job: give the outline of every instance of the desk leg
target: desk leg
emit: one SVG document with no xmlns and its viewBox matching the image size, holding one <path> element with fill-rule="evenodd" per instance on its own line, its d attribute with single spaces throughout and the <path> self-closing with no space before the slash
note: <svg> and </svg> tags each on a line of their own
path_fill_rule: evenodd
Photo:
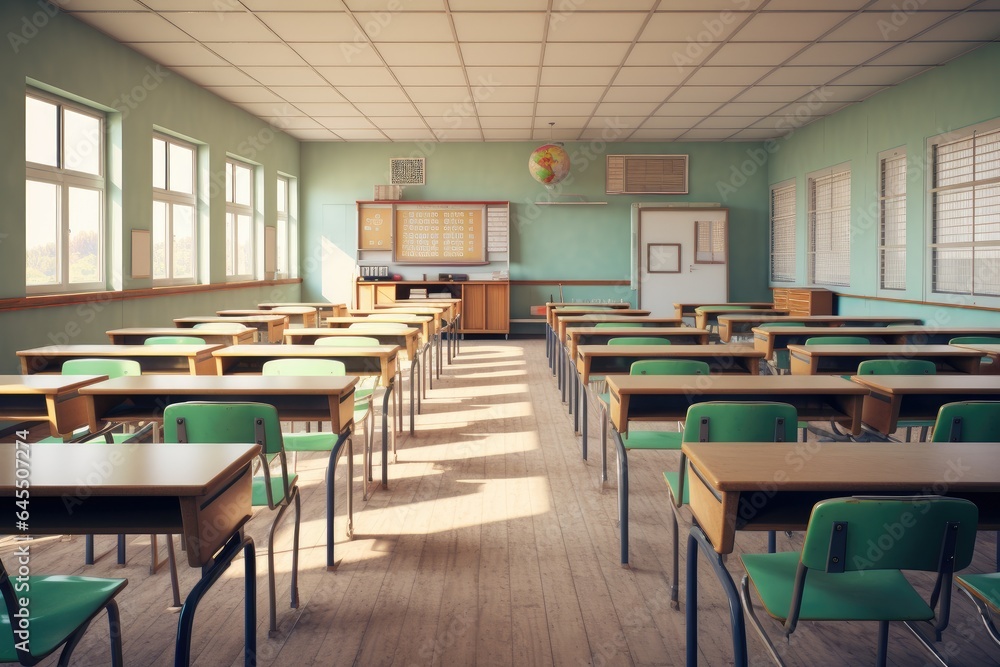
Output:
<svg viewBox="0 0 1000 667">
<path fill-rule="evenodd" d="M 557 377 L 557 385 L 561 393 L 561 398 L 564 403 L 566 401 L 564 379 L 563 380 L 564 358 L 565 356 L 562 351 L 557 346 L 553 353 L 556 355 Z"/>
<path fill-rule="evenodd" d="M 577 375 L 580 390 L 579 411 L 580 417 L 582 421 L 581 429 L 582 439 L 582 459 L 587 461 L 588 451 L 588 394 L 586 386 Z"/>
<path fill-rule="evenodd" d="M 442 350 L 442 339 L 443 333 L 439 331 L 436 335 L 437 353 L 436 371 L 436 375 L 437 379 L 440 379 L 443 365 Z"/>
<path fill-rule="evenodd" d="M 411 360 L 410 367 L 409 393 L 410 403 L 410 416 L 409 423 L 411 436 L 414 432 L 415 406 L 415 394 L 416 396 L 416 410 L 419 411 L 419 393 L 418 388 L 414 382 L 415 373 L 414 372 L 414 365 L 418 363 L 416 360 Z"/>
<path fill-rule="evenodd" d="M 202 577 L 191 590 L 180 612 L 175 647 L 175 667 L 188 667 L 190 663 L 190 649 L 194 617 L 197 606 L 201 599 L 229 566 L 242 549 L 244 555 L 245 599 L 244 605 L 245 623 L 245 667 L 255 667 L 257 658 L 256 641 L 256 560 L 255 547 L 252 538 L 245 536 L 242 529 L 234 534 L 215 558 L 208 564 L 202 568 Z"/>
<path fill-rule="evenodd" d="M 393 387 L 391 385 L 387 387 L 383 397 L 382 416 L 382 489 L 388 489 L 388 450 L 389 428 L 389 406 Z M 395 422 L 395 417 L 392 421 Z"/>
<path fill-rule="evenodd" d="M 353 450 L 352 429 L 346 429 L 339 436 L 331 451 L 328 463 L 326 498 L 327 510 L 326 533 L 326 548 L 327 570 L 335 570 L 338 564 L 334 559 L 334 536 L 333 532 L 334 516 L 334 503 L 335 489 L 334 482 L 337 463 L 343 452 L 344 443 L 348 444 L 348 465 L 349 469 L 348 486 L 348 518 L 347 533 L 349 538 L 353 537 L 353 492 L 352 488 L 353 476 Z"/>
<path fill-rule="evenodd" d="M 628 567 L 628 541 L 629 537 L 628 522 L 629 509 L 628 504 L 628 472 L 627 453 L 620 434 L 616 429 L 612 429 L 613 437 L 615 443 L 617 458 L 618 486 L 618 498 L 620 537 L 620 554 L 622 567 Z"/>
<path fill-rule="evenodd" d="M 546 357 L 551 371 L 553 364 L 551 338 L 551 329 L 547 322 L 545 326 Z"/>
<path fill-rule="evenodd" d="M 748 663 L 744 617 L 737 588 L 724 564 L 720 555 L 715 550 L 702 530 L 696 523 L 692 523 L 688 541 L 686 575 L 687 579 L 686 616 L 686 667 L 696 667 L 698 659 L 697 636 L 697 561 L 699 548 L 705 554 L 725 592 L 729 605 L 734 661 L 735 667 L 747 667 Z"/>
</svg>

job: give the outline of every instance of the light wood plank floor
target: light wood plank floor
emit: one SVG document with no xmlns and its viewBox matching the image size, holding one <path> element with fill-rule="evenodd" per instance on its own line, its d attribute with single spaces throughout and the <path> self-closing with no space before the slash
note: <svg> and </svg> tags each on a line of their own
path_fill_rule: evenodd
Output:
<svg viewBox="0 0 1000 667">
<path fill-rule="evenodd" d="M 301 458 L 303 510 L 299 609 L 288 608 L 291 530 L 278 534 L 279 636 L 267 638 L 266 539 L 269 516 L 256 517 L 247 527 L 258 544 L 258 665 L 681 665 L 684 661 L 684 614 L 669 607 L 670 514 L 660 471 L 677 467 L 676 453 L 650 452 L 631 456 L 631 569 L 619 567 L 615 480 L 600 490 L 597 411 L 591 410 L 591 460 L 581 461 L 579 441 L 547 367 L 542 340 L 523 341 L 468 341 L 425 402 L 415 435 L 399 437 L 397 463 L 390 465 L 390 488 L 356 505 L 354 540 L 345 539 L 345 491 L 338 495 L 336 552 L 342 563 L 336 573 L 324 570 L 324 456 Z M 130 665 L 171 665 L 177 616 L 169 611 L 167 572 L 148 576 L 148 537 L 131 537 L 128 566 L 115 566 L 112 537 L 97 538 L 104 557 L 94 566 L 83 566 L 83 539 L 77 535 L 35 543 L 33 571 L 129 577 L 130 584 L 120 597 L 126 662 Z M 197 615 L 193 654 L 196 665 L 242 665 L 242 566 L 237 562 L 204 601 Z M 861 623 L 829 623 L 821 626 L 804 624 L 780 650 L 791 665 L 861 665 L 874 663 L 875 626 Z M 999 664 L 1000 651 L 991 646 L 969 603 L 956 595 L 951 625 L 942 644 L 956 666 Z M 731 665 L 727 609 L 708 565 L 701 566 L 701 665 Z M 77 651 L 75 665 L 103 665 L 108 663 L 106 623 L 98 619 Z M 890 665 L 930 664 L 906 631 L 891 631 Z M 993 570 L 993 533 L 981 536 L 974 571 Z M 764 535 L 740 534 L 737 549 L 764 551 Z M 769 663 L 755 635 L 749 638 L 752 665 Z M 199 572 L 182 568 L 182 591 L 190 590 Z M 779 549 L 798 548 L 796 538 L 779 537 Z M 336 483 L 344 490 L 347 466 L 341 465 Z M 740 560 L 733 556 L 727 566 L 738 577 Z M 0 542 L 0 556 L 13 550 L 12 544 Z"/>
</svg>

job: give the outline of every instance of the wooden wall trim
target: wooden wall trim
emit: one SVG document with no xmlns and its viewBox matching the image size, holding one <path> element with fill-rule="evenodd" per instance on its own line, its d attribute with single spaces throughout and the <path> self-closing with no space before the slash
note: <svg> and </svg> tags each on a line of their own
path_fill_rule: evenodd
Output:
<svg viewBox="0 0 1000 667">
<path fill-rule="evenodd" d="M 631 280 L 561 280 L 555 279 L 553 280 L 510 280 L 510 285 L 556 285 L 571 286 L 575 285 L 592 286 L 612 286 L 631 285 Z"/>
<path fill-rule="evenodd" d="M 132 290 L 59 294 L 0 299 L 0 311 L 10 311 L 65 306 L 98 302 L 104 303 L 156 297 L 265 287 L 279 285 L 297 284 L 303 281 L 299 278 L 290 278 L 277 280 L 251 281 L 148 288 Z"/>
<path fill-rule="evenodd" d="M 1000 308 L 994 307 L 970 304 L 948 303 L 886 297 L 878 297 L 847 294 L 839 293 L 835 293 L 836 298 L 846 298 L 864 300 L 879 301 L 937 307 L 961 309 L 978 310 L 993 312 L 1000 312 Z"/>
</svg>

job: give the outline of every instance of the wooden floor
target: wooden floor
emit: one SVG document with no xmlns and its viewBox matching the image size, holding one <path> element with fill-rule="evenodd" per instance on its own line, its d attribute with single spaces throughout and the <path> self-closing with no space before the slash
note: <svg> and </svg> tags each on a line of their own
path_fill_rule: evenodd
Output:
<svg viewBox="0 0 1000 667">
<path fill-rule="evenodd" d="M 258 516 L 247 525 L 258 546 L 258 665 L 683 665 L 685 614 L 669 607 L 670 513 L 660 471 L 677 466 L 676 453 L 650 452 L 631 456 L 631 569 L 620 567 L 614 476 L 603 493 L 598 484 L 597 417 L 591 410 L 591 460 L 581 461 L 579 443 L 546 365 L 543 341 L 469 341 L 424 402 L 415 435 L 399 438 L 398 462 L 390 466 L 390 488 L 356 504 L 354 540 L 345 539 L 344 491 L 338 495 L 336 554 L 343 561 L 335 573 L 324 569 L 324 457 L 301 458 L 303 505 L 299 609 L 288 608 L 291 530 L 278 532 L 278 637 L 267 637 L 266 536 L 269 516 Z M 168 610 L 168 574 L 148 575 L 148 537 L 132 536 L 127 567 L 115 566 L 111 537 L 97 538 L 106 555 L 94 566 L 83 566 L 83 540 L 78 535 L 35 543 L 33 571 L 129 577 L 129 585 L 120 597 L 126 665 L 171 665 L 177 616 Z M 197 615 L 192 655 L 199 666 L 242 665 L 242 564 L 238 561 L 205 599 Z M 873 665 L 876 627 L 858 622 L 801 626 L 789 643 L 776 642 L 791 665 Z M 700 656 L 702 665 L 731 665 L 727 612 L 721 592 L 708 566 L 701 566 Z M 997 665 L 1000 654 L 990 643 L 969 602 L 956 595 L 951 625 L 942 644 L 954 665 Z M 96 620 L 75 655 L 74 665 L 108 665 L 107 628 L 103 618 Z M 914 639 L 897 628 L 890 633 L 890 665 L 930 665 Z M 992 532 L 981 536 L 974 571 L 994 570 Z M 764 535 L 740 534 L 737 549 L 764 551 Z M 750 632 L 751 665 L 770 664 L 757 638 Z M 182 592 L 189 590 L 200 573 L 182 568 Z M 795 538 L 779 537 L 779 549 L 798 548 Z M 336 484 L 344 490 L 347 466 L 341 465 Z M 0 556 L 14 550 L 11 542 L 0 542 Z M 727 565 L 738 576 L 739 560 L 733 555 Z"/>
</svg>

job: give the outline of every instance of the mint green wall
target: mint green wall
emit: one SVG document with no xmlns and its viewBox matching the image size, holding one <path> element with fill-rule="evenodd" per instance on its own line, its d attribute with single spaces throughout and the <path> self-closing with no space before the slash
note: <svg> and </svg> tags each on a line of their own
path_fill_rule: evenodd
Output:
<svg viewBox="0 0 1000 667">
<path fill-rule="evenodd" d="M 0 116 L 6 129 L 1 138 L 5 160 L 0 161 L 0 195 L 5 213 L 0 229 L 0 298 L 24 297 L 24 93 L 29 80 L 110 111 L 108 141 L 110 164 L 107 217 L 112 233 L 106 265 L 112 284 L 132 290 L 151 287 L 151 280 L 130 278 L 130 230 L 150 228 L 152 204 L 152 170 L 151 137 L 155 127 L 189 137 L 205 145 L 200 151 L 200 163 L 209 166 L 200 187 L 202 222 L 207 222 L 208 254 L 203 282 L 224 281 L 224 163 L 228 153 L 259 164 L 265 188 L 258 200 L 263 225 L 276 224 L 275 186 L 277 173 L 299 176 L 299 142 L 214 95 L 64 14 L 46 14 L 42 3 L 10 0 L 0 4 L 0 32 L 5 42 L 0 50 Z M 275 287 L 252 287 L 213 294 L 157 297 L 110 303 L 98 310 L 91 306 L 0 311 L 0 373 L 17 370 L 14 350 L 45 344 L 65 331 L 78 331 L 72 342 L 106 342 L 105 329 L 142 323 L 169 325 L 173 316 L 212 312 L 223 307 L 247 307 L 263 299 L 299 299 L 299 285 Z"/>
<path fill-rule="evenodd" d="M 839 311 L 848 314 L 920 314 L 926 323 L 1000 325 L 1000 312 L 957 308 L 953 305 L 976 305 L 1000 308 L 1000 299 L 949 295 L 935 296 L 929 290 L 927 138 L 1000 117 L 1000 88 L 992 84 L 1000 63 L 1000 44 L 992 44 L 820 121 L 795 130 L 787 137 L 776 141 L 767 167 L 769 185 L 795 178 L 797 193 L 798 284 L 807 285 L 806 175 L 814 170 L 849 162 L 851 169 L 852 242 L 850 286 L 833 288 L 846 296 L 839 297 Z M 882 290 L 879 286 L 878 239 L 878 153 L 898 147 L 906 148 L 908 175 L 907 200 L 907 290 Z M 932 305 L 886 302 L 868 297 L 939 302 Z"/>
<path fill-rule="evenodd" d="M 381 143 L 307 143 L 302 145 L 303 254 L 325 252 L 326 259 L 351 260 L 356 256 L 355 201 L 372 199 L 373 185 L 387 183 L 390 157 L 426 157 L 426 186 L 408 186 L 403 194 L 406 200 L 502 200 L 511 202 L 510 274 L 511 280 L 629 280 L 630 271 L 630 207 L 633 202 L 719 202 L 730 209 L 730 297 L 741 301 L 767 298 L 767 188 L 765 171 L 751 161 L 750 152 L 762 150 L 760 144 L 689 143 L 683 144 L 572 142 L 565 145 L 573 160 L 570 177 L 550 192 L 531 178 L 527 168 L 528 156 L 539 143 L 498 143 L 389 144 Z M 681 153 L 690 155 L 690 194 L 685 196 L 605 195 L 605 153 Z M 512 287 L 511 317 L 528 317 L 528 307 L 559 293 L 557 284 Z M 302 268 L 304 298 L 334 297 L 338 278 Z M 635 300 L 635 292 L 625 287 L 569 287 L 564 288 L 565 299 L 590 297 Z M 537 206 L 533 202 L 557 198 L 558 193 L 582 195 L 589 201 L 609 201 L 607 206 Z M 749 160 L 748 177 L 733 178 L 732 173 Z M 404 278 L 421 279 L 420 268 Z"/>
</svg>

